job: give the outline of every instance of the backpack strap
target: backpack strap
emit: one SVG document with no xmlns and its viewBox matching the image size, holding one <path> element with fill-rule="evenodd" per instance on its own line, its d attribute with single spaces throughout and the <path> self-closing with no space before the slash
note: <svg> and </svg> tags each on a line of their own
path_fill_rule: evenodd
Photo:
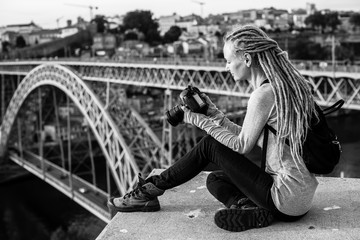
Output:
<svg viewBox="0 0 360 240">
<path fill-rule="evenodd" d="M 268 128 L 275 136 L 277 133 L 277 131 L 271 126 L 267 124 L 266 125 L 265 127 Z M 290 145 L 288 138 L 287 140 L 286 138 L 285 142 L 289 147 Z"/>
<path fill-rule="evenodd" d="M 266 156 L 267 150 L 268 136 L 269 132 L 269 128 L 266 126 L 270 126 L 266 124 L 264 128 L 264 134 L 262 150 L 261 159 L 261 169 L 264 170 L 265 170 Z"/>
<path fill-rule="evenodd" d="M 264 133 L 263 144 L 261 158 L 261 169 L 264 170 L 265 170 L 266 157 L 267 149 L 268 137 L 269 131 L 270 130 L 266 127 L 270 125 L 268 125 L 266 124 L 264 128 Z M 261 83 L 260 87 L 261 86 L 266 83 L 269 83 L 269 81 L 270 80 L 266 79 Z"/>
<path fill-rule="evenodd" d="M 322 110 L 324 115 L 327 115 L 335 111 L 336 111 L 341 108 L 344 103 L 344 100 L 342 99 L 338 100 L 337 102 L 330 106 Z"/>
</svg>

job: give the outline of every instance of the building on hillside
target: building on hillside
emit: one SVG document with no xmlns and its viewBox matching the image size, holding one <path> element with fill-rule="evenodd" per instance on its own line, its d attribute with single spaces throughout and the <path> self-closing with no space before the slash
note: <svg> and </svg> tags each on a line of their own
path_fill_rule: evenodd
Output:
<svg viewBox="0 0 360 240">
<path fill-rule="evenodd" d="M 61 32 L 59 29 L 53 29 L 49 30 L 45 30 L 35 31 L 31 33 L 24 37 L 29 41 L 27 41 L 28 45 L 32 46 L 33 45 L 40 44 L 52 41 L 56 39 L 60 38 Z"/>
<path fill-rule="evenodd" d="M 208 24 L 204 23 L 206 24 L 199 24 L 196 28 L 197 32 L 200 33 L 201 33 L 205 35 L 213 35 L 217 32 L 220 32 L 220 26 L 218 25 L 212 24 Z"/>
<path fill-rule="evenodd" d="M 177 26 L 191 34 L 198 34 L 200 31 L 198 26 L 202 24 L 203 23 L 203 19 L 200 16 L 193 14 L 187 16 L 181 17 L 175 22 Z"/>
<path fill-rule="evenodd" d="M 89 22 L 85 21 L 82 17 L 78 17 L 77 20 L 78 21 L 70 26 L 75 27 L 79 29 L 83 29 L 84 30 L 88 28 L 89 24 Z"/>
<path fill-rule="evenodd" d="M 123 24 L 124 15 L 114 15 L 116 16 L 108 17 L 106 19 L 108 22 L 108 26 L 109 30 L 118 29 L 116 28 L 120 27 L 118 26 Z"/>
<path fill-rule="evenodd" d="M 8 42 L 13 45 L 15 45 L 17 36 L 20 35 L 16 32 L 12 31 L 8 31 L 4 32 L 1 36 L 1 41 L 4 42 Z"/>
<path fill-rule="evenodd" d="M 67 26 L 63 28 L 58 29 L 60 30 L 60 34 L 59 36 L 60 38 L 64 38 L 75 34 L 79 32 L 79 27 L 75 24 L 74 26 L 71 21 L 72 20 L 68 20 L 67 22 Z"/>
<path fill-rule="evenodd" d="M 308 16 L 308 15 L 305 9 L 295 9 L 297 10 L 293 10 L 292 13 L 293 23 L 295 27 L 300 28 L 304 28 L 306 27 L 305 20 Z"/>
<path fill-rule="evenodd" d="M 162 16 L 157 20 L 159 25 L 159 27 L 160 35 L 164 35 L 172 26 L 177 26 L 176 22 L 180 19 L 180 16 L 175 13 L 172 15 L 166 16 Z"/>
<path fill-rule="evenodd" d="M 223 24 L 227 22 L 226 21 L 224 14 L 217 14 L 215 15 L 211 14 L 204 20 L 208 23 L 206 24 L 213 25 L 218 25 L 218 26 Z"/>
<path fill-rule="evenodd" d="M 316 5 L 312 3 L 306 3 L 306 13 L 307 15 L 311 15 L 315 13 L 316 11 Z"/>
<path fill-rule="evenodd" d="M 263 9 L 261 18 L 262 20 L 266 20 L 266 25 L 270 26 L 270 28 L 274 29 L 287 30 L 289 27 L 289 14 L 287 10 L 277 9 L 276 9 L 272 7 L 271 8 L 267 8 Z M 258 26 L 261 27 L 263 26 Z"/>
<path fill-rule="evenodd" d="M 27 44 L 31 46 L 48 42 L 56 40 L 56 39 L 65 38 L 75 34 L 79 32 L 79 28 L 71 26 L 71 21 L 68 25 L 68 27 L 66 27 L 58 29 L 49 29 L 31 32 L 30 34 L 23 35 L 26 40 Z"/>
<path fill-rule="evenodd" d="M 93 40 L 92 50 L 93 52 L 93 56 L 110 56 L 115 53 L 116 47 L 117 47 L 117 43 L 116 38 L 114 34 L 107 33 L 103 34 L 102 33 L 98 33 L 94 35 Z"/>
<path fill-rule="evenodd" d="M 58 37 L 63 38 L 64 38 L 75 34 L 79 32 L 79 29 L 76 27 L 75 27 L 69 26 L 71 27 L 67 27 L 60 29 L 60 36 Z"/>
<path fill-rule="evenodd" d="M 232 24 L 240 23 L 238 24 L 247 24 L 252 23 L 261 16 L 260 10 L 252 9 L 248 9 L 250 10 L 243 10 L 235 12 L 229 13 L 225 13 L 224 15 L 225 17 L 226 18 L 224 19 Z"/>
<path fill-rule="evenodd" d="M 42 28 L 37 25 L 33 22 L 32 22 L 28 24 L 18 24 L 8 25 L 2 28 L 2 30 L 0 33 L 3 32 L 9 31 L 19 33 L 17 34 L 21 34 L 32 33 L 30 32 L 41 30 Z"/>
<path fill-rule="evenodd" d="M 28 24 L 16 24 L 0 27 L 0 42 L 4 42 L 6 41 L 12 44 L 13 45 L 15 45 L 16 39 L 19 35 L 22 35 L 27 43 L 26 35 L 32 32 L 33 31 L 38 31 L 42 29 L 34 23 L 32 22 Z"/>
</svg>

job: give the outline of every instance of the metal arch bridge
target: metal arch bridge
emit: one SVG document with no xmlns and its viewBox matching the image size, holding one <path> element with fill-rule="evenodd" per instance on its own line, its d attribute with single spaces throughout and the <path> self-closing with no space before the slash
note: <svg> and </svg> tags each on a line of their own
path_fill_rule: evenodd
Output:
<svg viewBox="0 0 360 240">
<path fill-rule="evenodd" d="M 79 62 L 56 62 L 28 61 L 26 62 L 0 62 L 1 88 L 1 103 L 0 154 L 4 155 L 8 148 L 17 150 L 9 152 L 9 158 L 54 186 L 106 222 L 110 220 L 110 214 L 106 209 L 105 203 L 112 193 L 113 184 L 120 195 L 132 188 L 139 172 L 146 173 L 153 167 L 165 167 L 171 164 L 172 160 L 191 147 L 188 140 L 195 137 L 183 128 L 177 131 L 177 139 L 174 141 L 173 128 L 163 121 L 161 141 L 143 118 L 127 103 L 123 85 L 141 86 L 165 90 L 164 105 L 166 109 L 171 108 L 173 101 L 172 90 L 181 90 L 190 84 L 198 87 L 201 91 L 214 94 L 249 98 L 252 88 L 246 83 L 234 82 L 229 73 L 222 68 L 216 67 L 177 66 Z M 344 108 L 360 110 L 360 84 L 359 75 L 349 73 L 301 72 L 312 83 L 318 103 L 325 106 L 330 104 L 341 98 L 345 100 Z M 75 171 L 76 166 L 72 150 L 74 143 L 72 139 L 81 140 L 74 144 L 78 147 L 87 142 L 88 149 L 92 150 L 94 140 L 106 160 L 106 183 L 103 187 L 98 183 L 93 152 L 87 150 L 87 159 L 90 159 L 91 179 L 84 180 L 79 172 Z M 44 139 L 44 111 L 48 108 L 41 105 L 49 104 L 49 99 L 53 99 L 50 104 L 54 109 L 47 114 L 55 114 L 55 135 L 52 144 L 59 149 L 60 161 L 53 161 L 45 153 L 51 149 Z M 70 100 L 80 111 L 84 121 L 79 129 L 77 124 L 72 125 L 69 112 L 66 120 L 67 130 L 60 132 L 64 123 L 60 123 L 57 89 L 66 94 L 66 105 L 69 110 Z M 25 138 L 30 134 L 22 125 L 27 125 L 26 115 L 35 116 L 36 127 L 33 131 L 38 138 L 35 144 Z M 182 142 L 186 143 L 178 145 L 177 153 L 173 152 L 173 142 Z M 35 109 L 34 104 L 41 107 Z M 77 137 L 72 133 L 77 132 Z M 63 146 L 67 142 L 67 148 Z M 184 150 L 178 149 L 182 146 Z"/>
<path fill-rule="evenodd" d="M 202 91 L 208 93 L 249 98 L 252 88 L 246 83 L 234 82 L 230 74 L 222 67 L 166 65 L 148 64 L 134 64 L 98 62 L 68 61 L 52 61 L 52 63 L 69 67 L 73 71 L 84 80 L 90 81 L 149 87 L 173 90 L 182 90 L 190 84 L 196 86 Z M 332 104 L 341 98 L 345 100 L 344 108 L 349 109 L 360 110 L 360 102 L 359 89 L 360 73 L 336 72 L 314 71 L 303 71 L 299 71 L 313 85 L 316 99 L 320 105 L 325 106 Z M 25 75 L 37 66 L 48 62 L 45 61 L 16 61 L 14 62 L 0 62 L 0 74 L 21 75 Z"/>
</svg>

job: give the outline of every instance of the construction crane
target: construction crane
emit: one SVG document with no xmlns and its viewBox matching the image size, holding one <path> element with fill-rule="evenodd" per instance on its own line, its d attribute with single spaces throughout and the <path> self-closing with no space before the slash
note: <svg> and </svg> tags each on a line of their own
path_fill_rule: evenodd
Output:
<svg viewBox="0 0 360 240">
<path fill-rule="evenodd" d="M 89 8 L 90 12 L 90 22 L 93 18 L 93 12 L 94 8 L 96 10 L 99 8 L 96 6 L 88 5 L 72 4 L 67 3 L 64 5 L 72 6 L 76 7 Z"/>
<path fill-rule="evenodd" d="M 201 13 L 201 17 L 203 17 L 203 5 L 205 5 L 205 2 L 202 2 L 193 0 L 193 2 L 199 4 L 200 5 Z"/>
</svg>

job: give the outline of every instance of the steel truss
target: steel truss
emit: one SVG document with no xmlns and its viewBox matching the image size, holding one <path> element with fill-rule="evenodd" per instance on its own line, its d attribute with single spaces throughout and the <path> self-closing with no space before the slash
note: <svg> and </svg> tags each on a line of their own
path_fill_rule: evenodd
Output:
<svg viewBox="0 0 360 240">
<path fill-rule="evenodd" d="M 120 133 L 117 126 L 97 97 L 85 83 L 75 74 L 65 67 L 51 64 L 47 64 L 35 68 L 22 80 L 14 94 L 4 116 L 1 128 L 1 145 L 0 150 L 2 155 L 4 153 L 9 134 L 21 106 L 31 92 L 43 85 L 50 85 L 62 90 L 72 100 L 82 113 L 86 119 L 98 142 L 108 163 L 114 180 L 121 194 L 123 194 L 134 186 L 137 180 L 137 175 L 140 171 L 135 159 L 129 147 L 123 137 Z"/>
<path fill-rule="evenodd" d="M 103 63 L 85 62 L 69 62 L 59 61 L 58 64 L 65 65 L 69 67 L 79 75 L 83 80 L 109 82 L 128 85 L 152 87 L 174 90 L 182 90 L 190 84 L 196 86 L 203 92 L 223 95 L 236 96 L 248 98 L 253 90 L 250 85 L 245 82 L 234 82 L 230 74 L 224 68 L 218 67 L 194 66 L 179 66 L 148 64 Z M 324 106 L 330 105 L 340 98 L 345 100 L 344 108 L 356 110 L 360 110 L 360 74 L 356 73 L 336 72 L 299 71 L 313 85 L 317 101 Z M 8 62 L 0 63 L 0 73 L 5 74 L 26 74 L 30 69 L 44 62 L 25 61 L 23 62 Z"/>
</svg>

